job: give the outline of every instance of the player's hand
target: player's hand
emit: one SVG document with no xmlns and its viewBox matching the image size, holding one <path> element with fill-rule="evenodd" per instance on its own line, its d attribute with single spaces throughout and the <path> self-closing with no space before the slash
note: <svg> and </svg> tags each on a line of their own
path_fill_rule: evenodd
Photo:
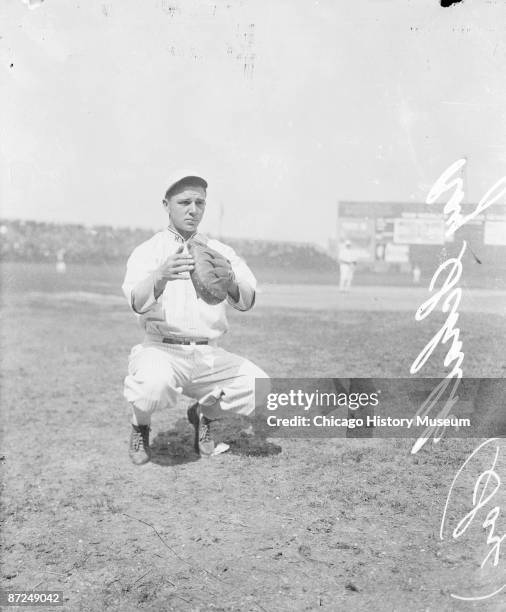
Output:
<svg viewBox="0 0 506 612">
<path fill-rule="evenodd" d="M 158 268 L 154 274 L 155 287 L 162 292 L 167 282 L 177 280 L 188 279 L 188 273 L 192 271 L 194 267 L 194 259 L 187 253 L 183 253 L 184 247 L 182 244 L 176 252 L 176 253 L 168 257 Z"/>
</svg>

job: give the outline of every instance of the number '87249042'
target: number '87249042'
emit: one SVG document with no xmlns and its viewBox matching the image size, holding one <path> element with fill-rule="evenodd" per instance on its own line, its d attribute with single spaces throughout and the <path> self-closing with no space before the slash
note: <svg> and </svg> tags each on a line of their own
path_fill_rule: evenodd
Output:
<svg viewBox="0 0 506 612">
<path fill-rule="evenodd" d="M 20 589 L 6 590 L 4 589 L 0 591 L 0 604 L 2 607 L 7 606 L 63 606 L 63 591 L 39 591 L 27 590 L 25 591 Z"/>
</svg>

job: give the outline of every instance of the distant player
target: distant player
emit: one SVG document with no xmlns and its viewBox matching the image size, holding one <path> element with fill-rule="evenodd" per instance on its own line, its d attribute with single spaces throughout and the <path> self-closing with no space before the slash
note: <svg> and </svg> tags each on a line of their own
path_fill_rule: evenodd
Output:
<svg viewBox="0 0 506 612">
<path fill-rule="evenodd" d="M 339 286 L 340 291 L 347 291 L 350 289 L 353 279 L 356 262 L 356 258 L 349 240 L 348 240 L 340 247 L 339 254 L 340 277 Z"/>
<path fill-rule="evenodd" d="M 415 264 L 412 270 L 413 278 L 413 283 L 415 284 L 419 284 L 421 279 L 421 271 L 420 267 L 416 264 Z"/>
<path fill-rule="evenodd" d="M 61 274 L 64 274 L 66 271 L 66 264 L 64 260 L 65 253 L 65 249 L 60 249 L 57 251 L 56 258 L 56 271 Z"/>
</svg>

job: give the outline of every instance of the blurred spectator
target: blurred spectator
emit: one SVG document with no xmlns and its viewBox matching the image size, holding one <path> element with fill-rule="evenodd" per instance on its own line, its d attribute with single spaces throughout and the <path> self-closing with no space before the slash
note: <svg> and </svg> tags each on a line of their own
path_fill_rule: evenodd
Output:
<svg viewBox="0 0 506 612">
<path fill-rule="evenodd" d="M 419 284 L 421 279 L 421 270 L 420 268 L 416 263 L 413 267 L 412 271 L 413 277 L 413 283 L 415 284 Z"/>
<path fill-rule="evenodd" d="M 56 271 L 61 274 L 65 273 L 66 271 L 66 264 L 64 260 L 65 250 L 66 249 L 59 249 L 56 254 Z"/>
<path fill-rule="evenodd" d="M 83 225 L 69 225 L 29 221 L 7 220 L 0 225 L 0 259 L 7 261 L 54 261 L 66 263 L 101 263 L 124 262 L 136 246 L 153 235 L 151 230 L 120 228 L 105 226 L 88 227 Z M 280 268 L 291 268 L 326 271 L 335 269 L 336 265 L 333 259 L 321 248 L 305 243 L 288 243 L 264 240 L 226 239 L 229 244 L 252 265 Z"/>
</svg>

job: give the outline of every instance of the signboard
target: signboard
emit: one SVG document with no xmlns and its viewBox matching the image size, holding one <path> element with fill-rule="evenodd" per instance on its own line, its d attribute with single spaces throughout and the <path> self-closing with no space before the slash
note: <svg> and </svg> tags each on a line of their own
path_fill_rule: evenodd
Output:
<svg viewBox="0 0 506 612">
<path fill-rule="evenodd" d="M 398 218 L 394 220 L 394 232 L 393 241 L 397 244 L 414 244 L 441 245 L 445 243 L 444 226 L 444 220 L 441 218 Z"/>
<path fill-rule="evenodd" d="M 409 245 L 389 243 L 385 245 L 384 258 L 385 262 L 398 263 L 409 263 Z"/>
<path fill-rule="evenodd" d="M 484 226 L 484 244 L 489 245 L 501 245 L 506 246 L 506 220 L 491 221 L 487 220 Z"/>
</svg>

